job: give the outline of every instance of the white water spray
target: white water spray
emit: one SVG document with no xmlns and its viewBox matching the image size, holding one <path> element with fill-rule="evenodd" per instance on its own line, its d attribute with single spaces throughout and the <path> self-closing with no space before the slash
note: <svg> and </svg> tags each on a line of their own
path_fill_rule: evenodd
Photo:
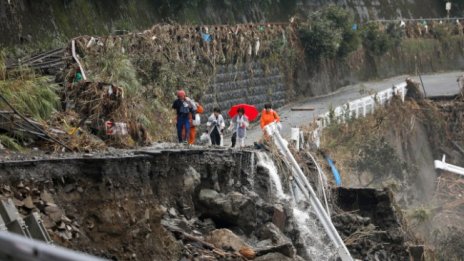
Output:
<svg viewBox="0 0 464 261">
<path fill-rule="evenodd" d="M 327 236 L 324 230 L 314 214 L 311 214 L 313 210 L 309 208 L 309 204 L 306 200 L 304 193 L 301 189 L 296 186 L 290 186 L 290 193 L 285 194 L 283 189 L 282 182 L 277 169 L 271 157 L 266 152 L 257 152 L 258 164 L 268 170 L 270 181 L 272 182 L 272 186 L 275 190 L 278 202 L 286 204 L 290 203 L 292 208 L 292 213 L 288 213 L 292 216 L 299 234 L 299 242 L 304 245 L 305 255 L 313 260 L 332 260 L 337 250 Z"/>
<path fill-rule="evenodd" d="M 276 191 L 277 198 L 281 200 L 287 198 L 283 190 L 282 183 L 280 178 L 278 174 L 278 172 L 273 160 L 269 157 L 269 155 L 263 152 L 257 152 L 258 160 L 258 164 L 267 169 L 268 169 L 269 175 L 274 187 Z"/>
</svg>

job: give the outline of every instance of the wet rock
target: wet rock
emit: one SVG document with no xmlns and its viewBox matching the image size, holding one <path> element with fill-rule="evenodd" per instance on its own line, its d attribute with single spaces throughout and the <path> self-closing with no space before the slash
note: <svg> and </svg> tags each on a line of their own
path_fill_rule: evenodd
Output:
<svg viewBox="0 0 464 261">
<path fill-rule="evenodd" d="M 267 223 L 258 230 L 256 234 L 262 240 L 270 239 L 274 244 L 280 244 L 284 243 L 291 242 L 289 238 L 288 237 L 284 235 L 278 227 L 272 223 Z"/>
<path fill-rule="evenodd" d="M 258 257 L 253 260 L 257 261 L 293 261 L 293 259 L 283 255 L 279 253 L 268 253 L 268 254 L 261 256 Z"/>
<path fill-rule="evenodd" d="M 238 236 L 231 231 L 227 229 L 215 229 L 217 230 L 213 230 L 205 239 L 207 243 L 208 242 L 219 248 L 226 250 L 232 249 L 234 251 L 240 251 L 240 249 L 245 248 L 250 248 L 250 246 L 243 240 Z"/>
<path fill-rule="evenodd" d="M 280 244 L 278 245 L 272 246 L 256 249 L 256 254 L 257 256 L 261 256 L 265 255 L 269 253 L 279 253 L 288 257 L 293 258 L 296 252 L 295 248 L 291 242 L 287 242 L 287 243 Z"/>
<path fill-rule="evenodd" d="M 178 213 L 177 215 L 177 212 L 175 208 L 170 208 L 168 212 L 171 217 L 177 217 Z"/>
<path fill-rule="evenodd" d="M 271 239 L 268 239 L 260 241 L 254 245 L 256 246 L 254 247 L 259 248 L 263 248 L 273 245 L 273 243 Z"/>
<path fill-rule="evenodd" d="M 226 195 L 210 189 L 204 189 L 200 191 L 199 198 L 200 203 L 204 206 L 204 215 L 213 218 L 213 220 L 222 222 L 228 224 L 236 225 L 240 227 L 246 232 L 251 233 L 252 229 L 256 226 L 256 207 L 253 201 L 249 197 L 237 192 L 231 192 Z"/>
</svg>

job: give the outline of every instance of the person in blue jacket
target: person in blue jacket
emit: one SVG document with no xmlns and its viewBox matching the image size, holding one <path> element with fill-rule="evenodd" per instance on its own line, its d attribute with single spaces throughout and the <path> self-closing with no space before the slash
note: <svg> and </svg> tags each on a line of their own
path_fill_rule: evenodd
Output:
<svg viewBox="0 0 464 261">
<path fill-rule="evenodd" d="M 177 125 L 176 123 L 177 130 L 177 134 L 179 143 L 187 143 L 189 138 L 190 130 L 190 119 L 189 117 L 191 113 L 194 116 L 196 110 L 196 106 L 194 102 L 190 98 L 186 97 L 186 92 L 180 89 L 177 93 L 177 99 L 173 102 L 172 108 L 176 110 L 177 114 Z M 185 128 L 185 132 L 183 136 L 183 128 Z"/>
</svg>

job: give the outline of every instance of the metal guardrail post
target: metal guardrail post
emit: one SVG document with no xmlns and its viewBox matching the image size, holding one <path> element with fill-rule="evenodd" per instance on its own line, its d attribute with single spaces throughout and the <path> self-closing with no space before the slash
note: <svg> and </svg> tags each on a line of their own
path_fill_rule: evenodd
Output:
<svg viewBox="0 0 464 261">
<path fill-rule="evenodd" d="M 268 134 L 273 137 L 276 144 L 279 148 L 284 157 L 286 158 L 291 166 L 296 182 L 298 186 L 304 192 L 305 190 L 301 188 L 306 187 L 310 194 L 303 193 L 308 199 L 311 205 L 315 211 L 318 218 L 332 242 L 338 250 L 338 254 L 342 261 L 351 261 L 353 260 L 347 248 L 334 226 L 330 218 L 325 210 L 322 205 L 313 189 L 305 177 L 305 176 L 299 165 L 291 153 L 283 139 L 280 134 L 275 123 L 273 123 L 266 126 L 265 129 Z"/>
</svg>

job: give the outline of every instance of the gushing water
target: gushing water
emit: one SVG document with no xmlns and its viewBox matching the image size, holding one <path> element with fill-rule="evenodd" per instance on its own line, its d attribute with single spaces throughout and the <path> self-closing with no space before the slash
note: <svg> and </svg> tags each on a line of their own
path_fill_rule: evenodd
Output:
<svg viewBox="0 0 464 261">
<path fill-rule="evenodd" d="M 279 178 L 278 172 L 273 160 L 269 157 L 269 155 L 263 152 L 257 152 L 258 160 L 258 164 L 267 169 L 268 169 L 269 175 L 274 187 L 276 190 L 277 198 L 280 199 L 284 199 L 288 197 L 284 194 L 284 193 L 280 177 Z"/>
<path fill-rule="evenodd" d="M 268 170 L 270 180 L 272 183 L 272 187 L 276 189 L 277 200 L 281 203 L 287 204 L 290 203 L 292 208 L 292 212 L 290 215 L 292 216 L 299 235 L 299 245 L 304 245 L 302 250 L 306 253 L 299 253 L 302 255 L 313 260 L 331 260 L 331 259 L 336 251 L 334 246 L 327 236 L 324 230 L 309 206 L 304 195 L 307 191 L 301 191 L 300 187 L 290 185 L 289 188 L 290 192 L 287 196 L 284 192 L 281 179 L 278 173 L 278 170 L 270 156 L 264 152 L 257 152 L 258 164 Z"/>
</svg>

